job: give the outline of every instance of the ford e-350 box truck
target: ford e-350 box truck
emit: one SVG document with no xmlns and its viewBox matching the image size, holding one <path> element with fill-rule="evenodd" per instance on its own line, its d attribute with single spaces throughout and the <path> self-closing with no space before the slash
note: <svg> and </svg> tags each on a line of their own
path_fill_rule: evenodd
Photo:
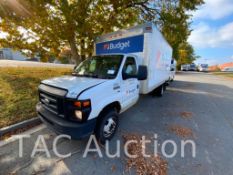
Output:
<svg viewBox="0 0 233 175">
<path fill-rule="evenodd" d="M 69 135 L 73 138 L 77 139 L 82 138 L 94 133 L 100 142 L 104 142 L 112 138 L 118 126 L 118 115 L 126 110 L 135 104 L 139 98 L 139 94 L 147 94 L 151 92 L 157 92 L 160 96 L 163 94 L 165 83 L 169 80 L 172 55 L 172 49 L 154 24 L 150 23 L 104 35 L 97 38 L 95 46 L 95 55 L 85 60 L 74 69 L 72 75 L 54 78 L 42 81 L 39 87 L 39 102 L 37 105 L 37 111 L 40 118 L 48 127 L 53 129 L 55 132 Z"/>
</svg>

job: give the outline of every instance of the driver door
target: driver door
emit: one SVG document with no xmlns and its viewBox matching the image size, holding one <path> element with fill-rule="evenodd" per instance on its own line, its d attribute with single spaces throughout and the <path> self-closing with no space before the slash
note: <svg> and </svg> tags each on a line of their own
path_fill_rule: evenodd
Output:
<svg viewBox="0 0 233 175">
<path fill-rule="evenodd" d="M 132 76 L 136 76 L 137 74 L 137 65 L 136 61 L 134 57 L 127 57 L 124 64 L 122 71 L 122 102 L 124 107 L 127 108 L 128 108 L 136 103 L 139 97 L 139 82 L 137 78 L 129 78 L 125 79 L 123 78 L 123 74 L 131 75 Z"/>
</svg>

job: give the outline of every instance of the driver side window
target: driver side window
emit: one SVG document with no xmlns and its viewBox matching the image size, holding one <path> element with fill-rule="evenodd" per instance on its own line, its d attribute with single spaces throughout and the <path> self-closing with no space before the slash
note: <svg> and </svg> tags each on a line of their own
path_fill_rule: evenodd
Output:
<svg viewBox="0 0 233 175">
<path fill-rule="evenodd" d="M 127 57 L 126 61 L 123 68 L 123 73 L 129 75 L 137 75 L 137 69 L 135 59 L 132 57 Z"/>
</svg>

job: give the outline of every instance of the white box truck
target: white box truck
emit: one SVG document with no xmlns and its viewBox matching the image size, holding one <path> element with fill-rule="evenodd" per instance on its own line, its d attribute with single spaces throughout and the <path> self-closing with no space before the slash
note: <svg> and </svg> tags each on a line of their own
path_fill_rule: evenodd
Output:
<svg viewBox="0 0 233 175">
<path fill-rule="evenodd" d="M 95 48 L 95 55 L 85 60 L 74 69 L 72 75 L 54 78 L 42 81 L 39 87 L 39 102 L 36 107 L 38 115 L 45 124 L 56 132 L 70 135 L 73 139 L 79 139 L 94 133 L 101 143 L 112 138 L 118 126 L 118 115 L 123 112 L 135 104 L 139 98 L 139 94 L 147 94 L 151 92 L 157 92 L 160 97 L 163 93 L 165 84 L 169 79 L 172 54 L 172 49 L 157 28 L 151 22 L 146 24 L 104 35 L 97 38 Z"/>
</svg>

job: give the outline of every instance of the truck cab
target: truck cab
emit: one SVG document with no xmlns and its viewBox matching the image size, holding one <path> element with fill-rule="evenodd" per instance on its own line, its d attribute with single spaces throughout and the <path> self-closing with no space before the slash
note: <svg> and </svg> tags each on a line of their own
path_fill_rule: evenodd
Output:
<svg viewBox="0 0 233 175">
<path fill-rule="evenodd" d="M 181 71 L 188 71 L 189 70 L 189 66 L 191 65 L 188 64 L 185 64 L 181 65 Z"/>
<path fill-rule="evenodd" d="M 139 98 L 139 80 L 145 80 L 147 77 L 147 70 L 146 66 L 139 66 L 140 59 L 138 56 L 131 54 L 113 54 L 109 55 L 104 55 L 94 56 L 86 60 L 74 69 L 72 75 L 55 78 L 42 81 L 39 87 L 39 102 L 37 105 L 37 111 L 40 118 L 48 127 L 53 129 L 55 132 L 69 135 L 75 139 L 80 139 L 94 133 L 101 142 L 111 139 L 117 129 L 118 123 L 118 115 L 135 104 Z"/>
<path fill-rule="evenodd" d="M 203 72 L 208 72 L 208 64 L 200 64 L 198 67 L 198 71 Z"/>
</svg>

